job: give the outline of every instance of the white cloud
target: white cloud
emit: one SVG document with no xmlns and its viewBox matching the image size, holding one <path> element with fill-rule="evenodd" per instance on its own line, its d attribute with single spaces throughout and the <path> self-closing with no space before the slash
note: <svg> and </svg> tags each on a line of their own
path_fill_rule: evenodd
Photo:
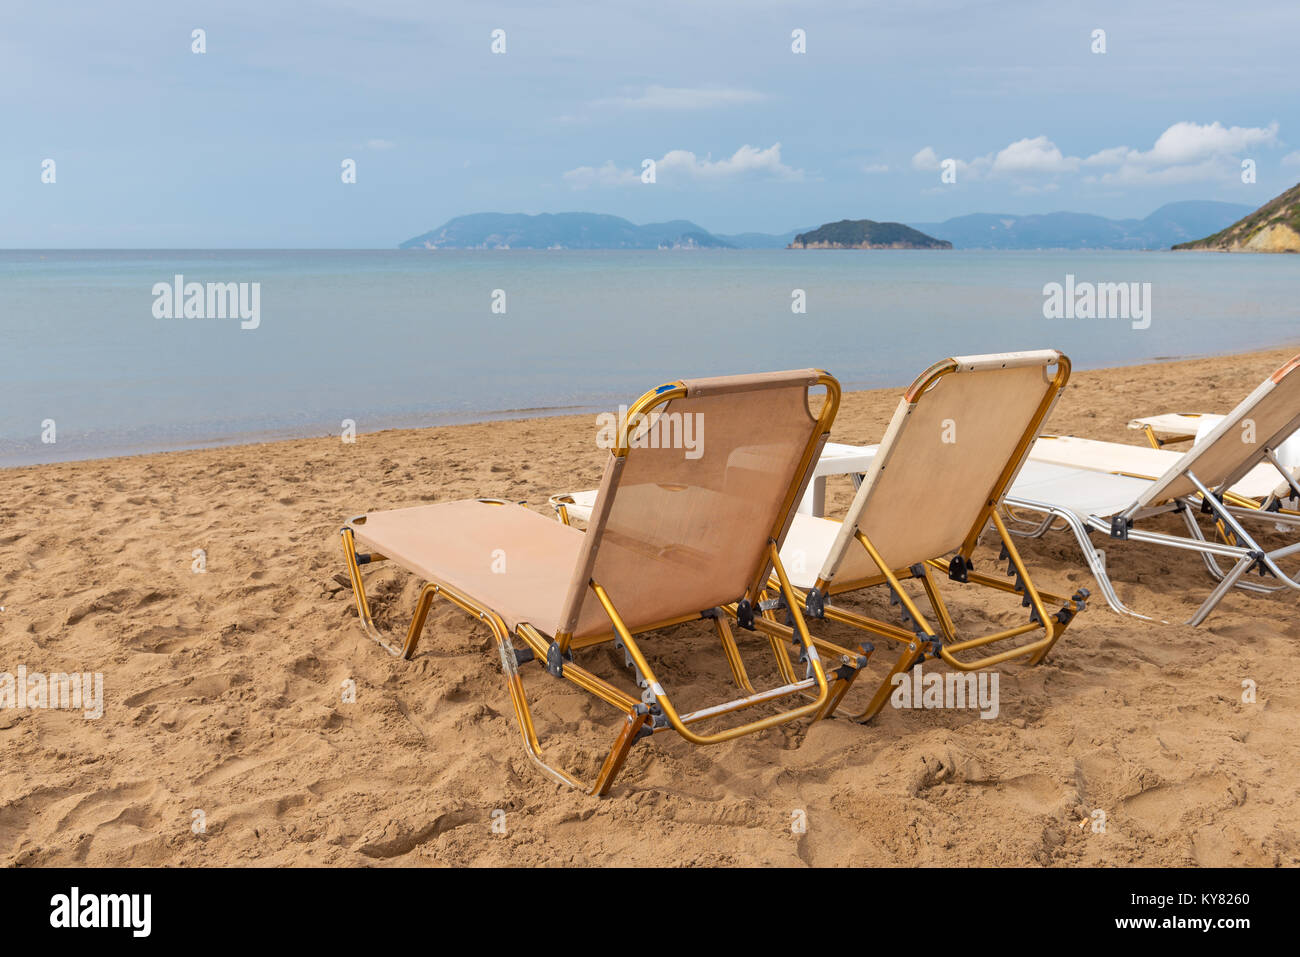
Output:
<svg viewBox="0 0 1300 957">
<path fill-rule="evenodd" d="M 934 149 L 927 145 L 912 156 L 911 165 L 913 169 L 921 171 L 937 171 L 940 167 L 940 159 Z"/>
<path fill-rule="evenodd" d="M 687 150 L 672 150 L 656 161 L 656 181 L 674 183 L 686 181 L 717 182 L 754 176 L 772 179 L 802 180 L 804 173 L 783 163 L 780 154 L 781 146 L 779 142 L 765 149 L 744 145 L 729 157 L 713 161 L 710 153 L 702 158 Z M 585 188 L 591 186 L 619 186 L 640 184 L 641 169 L 627 169 L 616 166 L 612 160 L 599 167 L 582 166 L 565 172 L 562 177 L 573 188 Z"/>
<path fill-rule="evenodd" d="M 955 164 L 959 179 L 977 178 L 993 163 L 993 154 L 977 158 L 969 162 L 960 159 L 948 157 L 941 159 L 932 147 L 926 146 L 913 155 L 911 162 L 912 169 L 923 171 L 937 171 L 941 169 L 943 162 L 951 159 Z"/>
<path fill-rule="evenodd" d="M 396 143 L 387 140 L 375 138 L 367 141 L 366 148 L 372 150 L 390 150 L 396 148 Z"/>
<path fill-rule="evenodd" d="M 1235 178 L 1240 173 L 1240 158 L 1244 152 L 1277 146 L 1278 122 L 1262 127 L 1226 127 L 1217 121 L 1206 125 L 1183 121 L 1168 127 L 1147 151 L 1122 146 L 1108 147 L 1082 158 L 1066 155 L 1045 135 L 1017 140 L 998 152 L 965 160 L 956 159 L 958 179 L 1005 178 L 1042 190 L 1041 180 L 1083 170 L 1101 170 L 1085 177 L 1085 181 L 1118 184 L 1172 184 Z M 941 162 L 935 150 L 927 145 L 912 157 L 912 169 L 937 172 Z"/>
<path fill-rule="evenodd" d="M 599 167 L 583 166 L 565 172 L 562 177 L 572 188 L 581 189 L 593 186 L 617 186 L 635 184 L 639 182 L 639 174 L 631 170 L 619 169 L 611 159 Z"/>
<path fill-rule="evenodd" d="M 1285 167 L 1296 166 L 1300 166 L 1300 150 L 1288 154 L 1282 158 L 1281 165 Z"/>
<path fill-rule="evenodd" d="M 1077 170 L 1081 161 L 1077 158 L 1064 156 L 1058 147 L 1044 135 L 1033 138 L 1026 138 L 1012 143 L 996 154 L 991 165 L 991 175 L 1054 174 Z"/>
<path fill-rule="evenodd" d="M 692 110 L 720 108 L 760 102 L 767 98 L 763 93 L 741 89 L 700 88 L 677 88 L 652 85 L 639 94 L 601 99 L 593 102 L 591 106 L 630 109 L 671 110 Z"/>
<path fill-rule="evenodd" d="M 1150 152 L 1136 154 L 1136 160 L 1153 165 L 1177 165 L 1200 162 L 1215 156 L 1235 155 L 1247 150 L 1276 144 L 1278 125 L 1276 121 L 1264 128 L 1238 127 L 1225 128 L 1217 121 L 1208 125 L 1201 125 L 1191 122 L 1179 122 L 1168 128 L 1157 140 Z"/>
</svg>

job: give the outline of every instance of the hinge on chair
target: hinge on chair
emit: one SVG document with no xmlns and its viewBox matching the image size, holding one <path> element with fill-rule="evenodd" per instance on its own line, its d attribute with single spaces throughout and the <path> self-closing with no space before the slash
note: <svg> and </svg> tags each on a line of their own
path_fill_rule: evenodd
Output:
<svg viewBox="0 0 1300 957">
<path fill-rule="evenodd" d="M 806 595 L 806 616 L 816 619 L 824 619 L 825 615 L 825 596 L 816 588 L 811 588 Z"/>
<path fill-rule="evenodd" d="M 722 613 L 720 608 L 715 606 L 711 608 L 701 611 L 700 615 L 701 619 L 717 619 Z"/>
<path fill-rule="evenodd" d="M 737 623 L 739 627 L 751 631 L 755 631 L 754 616 L 754 609 L 750 601 L 746 598 L 740 600 L 737 604 Z"/>
<path fill-rule="evenodd" d="M 1277 512 L 1281 510 L 1281 499 L 1275 496 L 1270 498 L 1270 501 L 1265 506 L 1263 510 L 1269 512 Z"/>
<path fill-rule="evenodd" d="M 1211 514 L 1215 511 L 1211 504 L 1210 499 L 1203 497 L 1201 502 L 1200 511 L 1201 514 Z M 1221 504 L 1223 501 L 1223 494 L 1211 492 L 1211 496 Z"/>
<path fill-rule="evenodd" d="M 783 609 L 787 608 L 784 598 L 779 597 L 760 601 L 757 607 L 761 611 L 767 611 Z"/>
<path fill-rule="evenodd" d="M 956 554 L 949 562 L 948 571 L 948 575 L 951 580 L 963 583 L 968 583 L 969 579 L 969 572 L 973 571 L 973 562 L 960 554 Z"/>
<path fill-rule="evenodd" d="M 572 655 L 571 651 L 561 652 L 558 643 L 553 641 L 548 648 L 546 667 L 548 672 L 556 677 L 563 677 L 563 663 L 565 660 L 572 661 Z"/>
<path fill-rule="evenodd" d="M 535 660 L 535 655 L 532 647 L 527 647 L 522 649 L 512 648 L 515 656 L 516 665 L 521 665 Z"/>
<path fill-rule="evenodd" d="M 1133 524 L 1132 520 L 1123 516 L 1113 516 L 1111 520 L 1110 537 L 1114 539 L 1128 540 L 1129 536 L 1129 531 Z"/>
<path fill-rule="evenodd" d="M 372 559 L 371 553 L 355 553 L 354 556 L 358 565 L 362 565 L 370 563 Z"/>
<path fill-rule="evenodd" d="M 639 729 L 634 740 L 653 735 L 657 731 L 668 727 L 669 723 L 665 714 L 656 701 L 651 704 L 639 703 L 634 709 L 634 713 L 641 715 L 649 715 L 651 720 Z"/>
<path fill-rule="evenodd" d="M 1252 570 L 1257 570 L 1260 577 L 1272 577 L 1273 573 L 1264 563 L 1265 554 L 1261 551 L 1251 551 L 1247 554 L 1254 559 L 1253 564 L 1247 570 L 1247 574 Z"/>
</svg>

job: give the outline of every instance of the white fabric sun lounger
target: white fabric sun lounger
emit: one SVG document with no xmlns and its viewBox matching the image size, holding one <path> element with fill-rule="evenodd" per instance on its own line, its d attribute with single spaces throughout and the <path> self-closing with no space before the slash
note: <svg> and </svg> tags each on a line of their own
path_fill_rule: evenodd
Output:
<svg viewBox="0 0 1300 957">
<path fill-rule="evenodd" d="M 1042 521 L 1023 523 L 1019 533 L 1040 537 L 1059 519 L 1071 529 L 1112 609 L 1134 615 L 1117 597 L 1106 571 L 1104 556 L 1089 540 L 1089 530 L 1106 532 L 1114 540 L 1135 540 L 1199 553 L 1218 584 L 1188 622 L 1199 626 L 1233 586 L 1254 591 L 1274 591 L 1287 587 L 1300 590 L 1300 583 L 1283 571 L 1278 562 L 1300 552 L 1300 540 L 1269 551 L 1244 526 L 1259 521 L 1300 530 L 1300 515 L 1277 509 L 1279 481 L 1292 496 L 1300 496 L 1300 482 L 1279 460 L 1275 448 L 1300 428 L 1300 355 L 1281 367 L 1207 433 L 1203 440 L 1181 455 L 1164 450 L 1119 448 L 1160 457 L 1170 465 L 1155 478 L 1110 473 L 1031 458 L 1004 502 L 1011 515 L 1028 510 L 1042 516 Z M 1190 534 L 1181 536 L 1149 529 L 1150 518 L 1173 512 L 1181 514 Z M 1208 541 L 1198 522 L 1197 512 L 1206 513 L 1222 525 L 1228 541 Z M 1244 575 L 1253 570 L 1273 582 L 1244 580 Z M 1219 567 L 1218 557 L 1234 562 L 1226 573 Z M 1247 506 L 1233 501 L 1233 494 L 1256 501 Z M 1257 472 L 1262 467 L 1273 471 L 1266 478 Z"/>
<path fill-rule="evenodd" d="M 1189 441 L 1200 443 L 1225 416 L 1205 413 L 1167 413 L 1158 415 L 1133 419 L 1128 424 L 1128 429 L 1144 431 L 1152 449 L 1161 449 L 1166 445 Z M 1294 435 L 1279 444 L 1276 452 L 1279 459 L 1284 465 L 1293 470 L 1300 468 L 1300 435 Z"/>
<path fill-rule="evenodd" d="M 1029 455 L 1031 461 L 1155 480 L 1175 466 L 1185 453 L 1166 449 L 1160 449 L 1068 436 L 1045 435 L 1039 437 Z M 1270 462 L 1264 462 L 1254 467 L 1232 486 L 1230 491 L 1241 498 L 1265 503 L 1272 497 L 1285 498 L 1291 495 L 1288 485 L 1279 479 L 1278 471 Z"/>
</svg>

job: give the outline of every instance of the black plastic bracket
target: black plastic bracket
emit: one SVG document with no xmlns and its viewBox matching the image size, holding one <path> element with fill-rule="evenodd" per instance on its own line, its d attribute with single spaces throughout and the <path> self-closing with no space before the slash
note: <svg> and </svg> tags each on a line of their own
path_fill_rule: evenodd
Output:
<svg viewBox="0 0 1300 957">
<path fill-rule="evenodd" d="M 518 666 L 535 660 L 535 655 L 532 647 L 526 647 L 522 649 L 514 648 L 515 661 Z"/>
<path fill-rule="evenodd" d="M 751 631 L 755 630 L 754 608 L 748 599 L 742 599 L 737 604 L 737 623 L 739 627 Z"/>
<path fill-rule="evenodd" d="M 1112 539 L 1127 540 L 1129 537 L 1129 531 L 1132 526 L 1132 520 L 1121 516 L 1113 516 L 1111 520 L 1110 536 Z"/>
<path fill-rule="evenodd" d="M 969 572 L 973 571 L 973 564 L 970 559 L 958 554 L 950 560 L 948 568 L 948 575 L 950 580 L 965 583 L 969 581 Z"/>
<path fill-rule="evenodd" d="M 572 661 L 572 656 L 570 652 L 562 653 L 557 642 L 552 642 L 548 648 L 546 666 L 548 672 L 555 677 L 563 677 L 563 662 L 566 660 Z"/>
<path fill-rule="evenodd" d="M 806 616 L 816 619 L 825 619 L 825 596 L 817 588 L 813 588 L 807 592 L 806 599 Z"/>
<path fill-rule="evenodd" d="M 1264 563 L 1264 552 L 1255 550 L 1248 553 L 1254 560 L 1253 565 L 1246 571 L 1255 570 L 1260 577 L 1273 577 L 1273 573 Z"/>
</svg>

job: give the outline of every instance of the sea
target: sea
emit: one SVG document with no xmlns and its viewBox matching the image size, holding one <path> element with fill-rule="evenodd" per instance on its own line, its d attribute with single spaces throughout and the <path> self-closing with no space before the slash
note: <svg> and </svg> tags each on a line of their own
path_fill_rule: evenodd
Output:
<svg viewBox="0 0 1300 957">
<path fill-rule="evenodd" d="M 928 365 L 947 356 L 1044 348 L 1060 349 L 1081 369 L 1300 344 L 1300 256 L 1098 251 L 661 250 L 657 251 L 481 250 L 220 250 L 0 251 L 0 467 L 341 433 L 351 423 L 356 432 L 614 409 L 659 384 L 679 378 L 814 366 L 836 374 L 846 390 L 904 386 Z M 1112 291 L 1109 316 L 1051 305 L 1056 286 L 1074 299 L 1090 286 L 1123 283 L 1133 295 L 1126 315 Z"/>
</svg>

